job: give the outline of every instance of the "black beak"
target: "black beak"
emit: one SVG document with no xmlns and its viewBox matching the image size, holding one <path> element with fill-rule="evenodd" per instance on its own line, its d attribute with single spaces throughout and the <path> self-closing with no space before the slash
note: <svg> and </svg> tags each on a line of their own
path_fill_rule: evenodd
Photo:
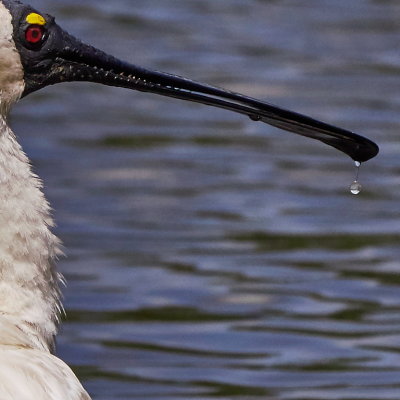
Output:
<svg viewBox="0 0 400 400">
<path fill-rule="evenodd" d="M 364 162 L 376 156 L 379 150 L 378 146 L 368 139 L 346 130 L 314 119 L 246 96 L 170 74 L 149 70 L 123 62 L 77 40 L 54 24 L 48 43 L 41 52 L 42 56 L 34 63 L 32 58 L 24 63 L 26 87 L 24 95 L 48 85 L 66 81 L 87 81 L 142 91 L 200 103 L 229 110 L 246 115 L 255 121 L 260 121 L 297 134 L 318 140 L 343 152 L 357 162 Z"/>
</svg>

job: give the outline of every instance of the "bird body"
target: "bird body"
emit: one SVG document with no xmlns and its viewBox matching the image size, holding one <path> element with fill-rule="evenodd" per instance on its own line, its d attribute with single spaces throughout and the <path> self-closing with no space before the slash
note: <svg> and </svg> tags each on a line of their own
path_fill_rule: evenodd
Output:
<svg viewBox="0 0 400 400">
<path fill-rule="evenodd" d="M 5 119 L 1 119 L 0 129 L 0 400 L 86 400 L 90 398 L 70 368 L 62 361 L 52 354 L 57 327 L 62 310 L 59 285 L 63 278 L 55 269 L 56 258 L 61 254 L 59 239 L 49 231 L 53 224 L 49 206 L 41 190 L 42 183 L 32 172 L 28 159 L 17 142 Z"/>
<path fill-rule="evenodd" d="M 41 190 L 42 184 L 39 178 L 32 173 L 30 163 L 7 124 L 7 119 L 4 114 L 0 119 L 0 354 L 0 400 L 89 400 L 89 396 L 69 367 L 62 361 L 52 354 L 57 327 L 62 309 L 59 286 L 62 278 L 55 268 L 55 261 L 61 253 L 59 240 L 50 230 L 53 225 L 49 205 Z"/>
<path fill-rule="evenodd" d="M 314 138 L 345 152 L 353 158 L 363 162 L 377 154 L 378 148 L 373 142 L 353 133 L 245 96 L 169 74 L 149 70 L 123 62 L 79 41 L 61 29 L 53 18 L 15 0 L 0 0 L 0 122 L 0 400 L 90 400 L 89 396 L 69 367 L 54 355 L 54 340 L 62 310 L 60 286 L 63 277 L 57 272 L 55 264 L 61 254 L 60 242 L 51 230 L 54 225 L 50 207 L 42 191 L 42 182 L 32 171 L 30 163 L 8 124 L 8 116 L 13 104 L 21 98 L 48 85 L 69 81 L 88 81 L 154 93 L 222 108 L 247 115 L 254 120 L 265 122 L 301 135 Z"/>
</svg>

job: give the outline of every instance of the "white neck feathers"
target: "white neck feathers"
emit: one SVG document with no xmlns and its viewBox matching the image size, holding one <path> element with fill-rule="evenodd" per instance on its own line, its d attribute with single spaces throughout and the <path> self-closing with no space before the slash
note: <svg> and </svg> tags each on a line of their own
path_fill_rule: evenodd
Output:
<svg viewBox="0 0 400 400">
<path fill-rule="evenodd" d="M 41 190 L 42 184 L 39 178 L 32 173 L 29 161 L 6 122 L 4 118 L 0 117 L 0 344 L 37 348 L 52 351 L 58 320 L 61 310 L 59 282 L 63 278 L 56 272 L 54 263 L 57 257 L 61 253 L 58 239 L 49 231 L 53 225 L 49 205 Z"/>
</svg>

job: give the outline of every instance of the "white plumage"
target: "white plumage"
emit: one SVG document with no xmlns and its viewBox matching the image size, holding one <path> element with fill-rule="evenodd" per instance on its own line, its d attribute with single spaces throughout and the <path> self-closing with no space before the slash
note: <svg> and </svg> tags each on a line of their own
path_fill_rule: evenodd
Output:
<svg viewBox="0 0 400 400">
<path fill-rule="evenodd" d="M 90 400 L 89 396 L 84 390 L 76 377 L 69 367 L 61 360 L 48 352 L 32 348 L 25 348 L 18 346 L 0 346 L 0 397 L 3 400 Z"/>
</svg>

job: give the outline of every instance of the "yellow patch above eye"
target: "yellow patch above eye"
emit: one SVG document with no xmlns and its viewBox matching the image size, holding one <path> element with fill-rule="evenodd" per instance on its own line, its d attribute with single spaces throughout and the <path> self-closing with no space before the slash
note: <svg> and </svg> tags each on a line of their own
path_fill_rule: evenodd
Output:
<svg viewBox="0 0 400 400">
<path fill-rule="evenodd" d="M 28 22 L 30 24 L 41 25 L 45 25 L 46 23 L 46 21 L 44 17 L 36 13 L 30 13 L 26 18 L 26 22 Z"/>
</svg>

